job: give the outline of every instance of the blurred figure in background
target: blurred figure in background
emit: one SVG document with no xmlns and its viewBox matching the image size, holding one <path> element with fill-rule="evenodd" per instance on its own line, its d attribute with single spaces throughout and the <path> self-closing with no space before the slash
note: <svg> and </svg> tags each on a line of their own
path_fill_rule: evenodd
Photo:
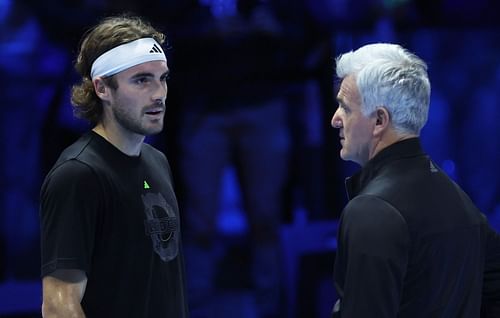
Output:
<svg viewBox="0 0 500 318">
<path fill-rule="evenodd" d="M 181 107 L 182 125 L 179 162 L 186 210 L 186 258 L 193 309 L 192 314 L 196 317 L 196 309 L 212 305 L 216 289 L 217 261 L 215 247 L 218 234 L 217 221 L 220 208 L 221 182 L 225 167 L 234 166 L 242 193 L 243 205 L 248 220 L 251 245 L 251 275 L 259 317 L 278 317 L 280 298 L 280 265 L 278 231 L 282 216 L 283 195 L 288 172 L 290 141 L 285 94 L 285 86 L 280 69 L 282 63 L 280 41 L 282 29 L 267 1 L 246 1 L 204 1 L 200 3 L 197 19 L 198 29 L 193 31 L 198 37 L 185 37 L 186 43 L 175 42 L 174 54 L 183 69 L 189 63 L 189 71 L 174 76 L 184 76 L 188 81 L 190 92 L 185 92 L 189 97 Z M 188 57 L 178 50 L 179 46 L 197 54 L 196 59 L 180 60 Z M 200 317 L 218 317 L 215 313 L 200 313 Z"/>
</svg>

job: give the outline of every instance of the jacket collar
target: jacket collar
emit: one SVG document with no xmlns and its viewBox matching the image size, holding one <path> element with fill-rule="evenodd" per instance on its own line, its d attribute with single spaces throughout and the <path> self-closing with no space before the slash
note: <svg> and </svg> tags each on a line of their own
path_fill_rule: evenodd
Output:
<svg viewBox="0 0 500 318">
<path fill-rule="evenodd" d="M 349 200 L 356 196 L 367 184 L 377 176 L 379 171 L 382 167 L 386 166 L 391 162 L 407 157 L 412 157 L 425 154 L 421 147 L 420 138 L 414 138 L 406 139 L 395 143 L 383 149 L 371 159 L 366 164 L 360 171 L 345 180 L 345 184 L 347 195 Z"/>
</svg>

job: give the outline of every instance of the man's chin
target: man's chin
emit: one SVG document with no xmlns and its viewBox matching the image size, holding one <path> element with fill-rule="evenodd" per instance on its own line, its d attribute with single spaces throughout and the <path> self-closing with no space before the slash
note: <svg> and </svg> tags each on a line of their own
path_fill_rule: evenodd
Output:
<svg viewBox="0 0 500 318">
<path fill-rule="evenodd" d="M 163 129 L 159 129 L 159 130 L 150 131 L 145 135 L 147 136 L 151 136 L 156 135 L 162 132 Z"/>
<path fill-rule="evenodd" d="M 361 165 L 358 160 L 357 161 L 355 157 L 349 156 L 351 155 L 342 149 L 340 152 L 340 157 L 343 161 L 352 162 Z"/>
<path fill-rule="evenodd" d="M 345 161 L 349 161 L 350 160 L 348 154 L 343 147 L 340 151 L 340 158 Z"/>
<path fill-rule="evenodd" d="M 155 135 L 161 133 L 164 128 L 162 124 L 161 126 L 153 127 L 149 127 L 145 129 L 144 130 L 144 135 L 147 136 Z"/>
</svg>

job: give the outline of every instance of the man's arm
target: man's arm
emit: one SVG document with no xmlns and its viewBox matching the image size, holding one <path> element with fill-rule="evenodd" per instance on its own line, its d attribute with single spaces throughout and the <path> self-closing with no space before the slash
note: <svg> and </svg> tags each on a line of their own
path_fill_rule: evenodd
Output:
<svg viewBox="0 0 500 318">
<path fill-rule="evenodd" d="M 500 235 L 487 223 L 484 225 L 486 234 L 486 260 L 484 272 L 482 296 L 481 313 L 481 318 L 492 318 L 500 316 Z"/>
<path fill-rule="evenodd" d="M 343 243 L 343 291 L 340 303 L 340 316 L 356 318 L 361 317 L 392 318 L 397 317 L 404 278 L 408 261 L 409 241 L 409 236 L 407 224 L 397 210 L 386 202 L 376 197 L 364 195 L 357 197 L 351 201 L 344 211 L 341 239 Z"/>
<path fill-rule="evenodd" d="M 43 288 L 43 293 L 42 316 L 45 318 L 55 318 L 59 317 L 72 318 L 77 318 L 86 317 L 80 304 L 86 288 L 87 280 L 85 272 L 78 270 L 67 270 L 59 269 L 44 277 L 42 282 Z"/>
</svg>

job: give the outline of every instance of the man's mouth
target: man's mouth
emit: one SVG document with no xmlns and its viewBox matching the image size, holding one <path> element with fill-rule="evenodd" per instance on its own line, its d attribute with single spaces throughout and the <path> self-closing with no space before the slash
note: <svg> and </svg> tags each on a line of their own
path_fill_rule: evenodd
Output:
<svg viewBox="0 0 500 318">
<path fill-rule="evenodd" d="M 156 108 L 148 110 L 144 113 L 148 115 L 153 115 L 153 116 L 162 114 L 164 111 L 164 109 L 162 108 Z"/>
<path fill-rule="evenodd" d="M 150 111 L 146 112 L 146 114 L 151 115 L 157 115 L 163 112 L 161 111 Z"/>
</svg>

